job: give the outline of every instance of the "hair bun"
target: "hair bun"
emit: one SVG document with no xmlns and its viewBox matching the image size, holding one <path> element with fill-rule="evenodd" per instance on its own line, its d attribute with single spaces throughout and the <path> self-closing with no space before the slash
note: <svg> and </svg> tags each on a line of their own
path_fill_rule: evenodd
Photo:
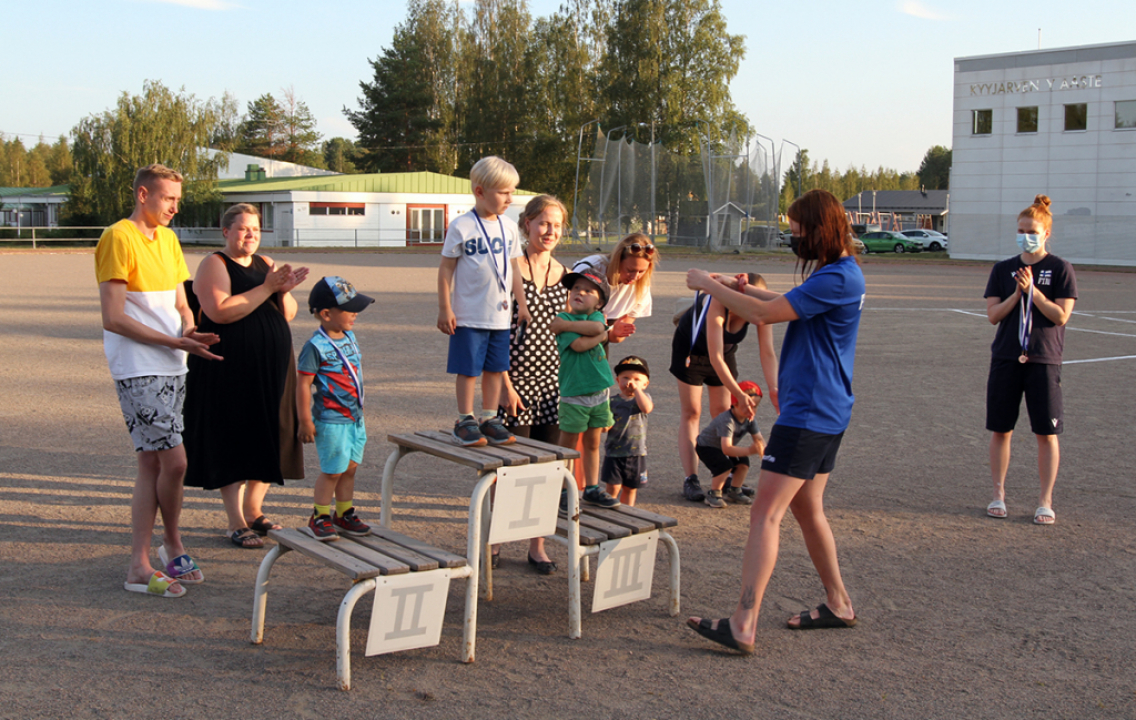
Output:
<svg viewBox="0 0 1136 720">
<path fill-rule="evenodd" d="M 1051 201 L 1049 197 L 1043 194 L 1039 194 L 1035 196 L 1034 205 L 1042 208 L 1048 210 L 1051 203 Z"/>
</svg>

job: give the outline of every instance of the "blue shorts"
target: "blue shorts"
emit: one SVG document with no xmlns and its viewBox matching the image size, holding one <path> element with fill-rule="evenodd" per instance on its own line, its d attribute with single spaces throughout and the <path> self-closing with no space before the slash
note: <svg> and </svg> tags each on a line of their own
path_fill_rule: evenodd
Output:
<svg viewBox="0 0 1136 720">
<path fill-rule="evenodd" d="M 357 464 L 361 463 L 367 439 L 364 419 L 351 423 L 330 423 L 314 421 L 316 431 L 315 440 L 321 473 L 337 475 L 346 471 L 352 461 Z"/>
<path fill-rule="evenodd" d="M 507 372 L 510 368 L 510 330 L 488 330 L 463 327 L 459 326 L 450 338 L 447 368 L 447 373 L 479 378 L 482 372 Z"/>
</svg>

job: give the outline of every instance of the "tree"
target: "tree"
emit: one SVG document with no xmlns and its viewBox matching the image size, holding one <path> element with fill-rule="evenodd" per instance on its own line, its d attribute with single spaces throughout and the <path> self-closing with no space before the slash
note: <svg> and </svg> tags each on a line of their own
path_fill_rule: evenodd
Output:
<svg viewBox="0 0 1136 720">
<path fill-rule="evenodd" d="M 455 95 L 457 91 L 457 26 L 460 11 L 442 0 L 410 0 L 407 19 L 395 29 L 392 45 L 370 62 L 374 73 L 372 83 L 360 82 L 359 110 L 344 109 L 344 113 L 359 133 L 357 166 L 365 172 L 383 172 L 429 170 L 452 173 L 456 166 Z"/>
<path fill-rule="evenodd" d="M 357 172 L 355 161 L 358 151 L 353 141 L 340 137 L 336 137 L 325 142 L 322 147 L 323 160 L 326 168 L 335 172 L 348 174 Z"/>
<path fill-rule="evenodd" d="M 182 218 L 209 222 L 220 201 L 216 183 L 218 169 L 229 161 L 225 152 L 211 158 L 206 148 L 217 124 L 216 105 L 213 101 L 202 102 L 182 90 L 175 93 L 157 81 L 145 81 L 141 95 L 122 94 L 115 108 L 83 118 L 73 130 L 73 167 L 70 178 L 71 196 L 64 210 L 70 224 L 108 224 L 128 215 L 133 209 L 132 183 L 137 169 L 153 163 L 163 163 L 184 175 Z M 201 218 L 193 218 L 200 211 Z"/>
<path fill-rule="evenodd" d="M 281 106 L 284 136 L 284 151 L 281 156 L 284 161 L 318 167 L 323 167 L 322 153 L 318 151 L 320 135 L 315 129 L 318 123 L 305 103 L 297 98 L 293 87 L 283 90 L 284 99 Z"/>
<path fill-rule="evenodd" d="M 952 160 L 952 150 L 940 145 L 935 145 L 926 152 L 917 173 L 920 184 L 927 189 L 949 189 L 949 179 Z"/>
<path fill-rule="evenodd" d="M 282 159 L 285 149 L 285 129 L 284 110 L 270 92 L 248 103 L 246 116 L 239 126 L 238 139 L 235 150 L 240 153 L 271 159 Z"/>
</svg>

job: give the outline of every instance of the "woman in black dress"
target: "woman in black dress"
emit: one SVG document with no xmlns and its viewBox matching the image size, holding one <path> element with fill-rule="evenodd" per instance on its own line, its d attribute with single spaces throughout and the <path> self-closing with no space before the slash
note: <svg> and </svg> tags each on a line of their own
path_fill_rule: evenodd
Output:
<svg viewBox="0 0 1136 720">
<path fill-rule="evenodd" d="M 241 203 L 229 209 L 221 220 L 225 249 L 204 259 L 198 269 L 193 289 L 201 308 L 199 327 L 222 338 L 215 347 L 223 362 L 189 362 L 185 410 L 185 443 L 188 459 L 185 485 L 220 490 L 226 511 L 230 541 L 242 548 L 263 547 L 262 535 L 280 527 L 265 518 L 261 506 L 270 483 L 283 484 L 283 478 L 303 478 L 302 450 L 295 433 L 295 365 L 289 321 L 296 315 L 297 305 L 289 292 L 306 278 L 309 269 L 274 264 L 270 257 L 255 254 L 260 242 L 260 220 L 256 207 Z"/>
</svg>

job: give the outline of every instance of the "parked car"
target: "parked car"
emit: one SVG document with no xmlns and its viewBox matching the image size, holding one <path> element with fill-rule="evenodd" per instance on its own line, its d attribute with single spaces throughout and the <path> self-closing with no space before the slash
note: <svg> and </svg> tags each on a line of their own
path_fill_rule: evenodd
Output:
<svg viewBox="0 0 1136 720">
<path fill-rule="evenodd" d="M 923 248 L 922 243 L 897 232 L 884 230 L 863 233 L 859 239 L 865 246 L 865 252 L 884 252 L 891 251 L 896 253 L 913 252 L 921 252 Z"/>
<path fill-rule="evenodd" d="M 868 232 L 880 231 L 882 229 L 880 225 L 876 224 L 852 224 L 851 228 L 855 236 L 858 237 Z"/>
<path fill-rule="evenodd" d="M 934 230 L 924 229 L 914 229 L 901 232 L 903 235 L 921 242 L 924 250 L 935 251 L 942 251 L 948 249 L 948 240 L 947 236 Z"/>
<path fill-rule="evenodd" d="M 782 247 L 791 247 L 791 232 L 787 229 L 780 232 L 779 235 L 778 245 Z"/>
<path fill-rule="evenodd" d="M 862 241 L 857 238 L 853 238 L 852 241 L 854 247 L 855 247 L 858 254 L 866 254 L 867 252 L 866 247 Z"/>
<path fill-rule="evenodd" d="M 745 230 L 743 237 L 743 244 L 747 246 L 767 248 L 780 243 L 779 232 L 775 226 L 754 225 Z"/>
</svg>

